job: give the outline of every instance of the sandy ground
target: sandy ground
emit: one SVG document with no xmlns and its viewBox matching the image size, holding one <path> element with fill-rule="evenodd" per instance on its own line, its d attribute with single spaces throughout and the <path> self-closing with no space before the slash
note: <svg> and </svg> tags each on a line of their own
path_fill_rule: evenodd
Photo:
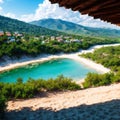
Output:
<svg viewBox="0 0 120 120">
<path fill-rule="evenodd" d="M 76 53 L 70 54 L 65 54 L 49 55 L 41 55 L 39 56 L 34 58 L 30 57 L 24 56 L 20 59 L 12 59 L 6 58 L 6 61 L 2 62 L 0 62 L 0 72 L 12 69 L 23 66 L 30 64 L 34 64 L 34 63 L 47 61 L 52 59 L 63 58 L 67 58 L 76 60 L 84 64 L 85 65 L 94 69 L 101 73 L 105 73 L 110 71 L 110 70 L 106 68 L 99 64 L 97 64 L 94 62 L 88 59 L 82 58 L 83 57 L 78 57 L 79 54 L 85 53 L 92 52 L 97 48 L 99 48 L 107 46 L 116 46 L 120 45 L 120 44 L 112 44 L 108 45 L 97 45 L 87 50 L 82 50 Z"/>
<path fill-rule="evenodd" d="M 54 120 L 120 120 L 120 83 L 118 84 L 114 84 L 109 86 L 105 86 L 96 88 L 92 88 L 83 90 L 76 91 L 72 91 L 57 93 L 48 93 L 41 95 L 43 97 L 37 97 L 32 99 L 26 100 L 9 101 L 7 109 L 8 111 L 6 114 L 6 120 Z"/>
</svg>

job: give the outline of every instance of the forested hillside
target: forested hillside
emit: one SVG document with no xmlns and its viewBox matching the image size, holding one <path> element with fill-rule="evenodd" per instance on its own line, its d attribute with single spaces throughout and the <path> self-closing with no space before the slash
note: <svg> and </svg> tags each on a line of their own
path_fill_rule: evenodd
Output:
<svg viewBox="0 0 120 120">
<path fill-rule="evenodd" d="M 87 27 L 77 24 L 71 22 L 65 21 L 58 19 L 54 19 L 48 18 L 50 19 L 44 19 L 36 21 L 31 22 L 31 24 L 33 24 L 39 26 L 40 26 L 54 30 L 60 31 L 72 34 L 82 35 L 87 36 L 100 36 L 115 37 L 120 37 L 120 30 L 111 29 L 97 28 Z"/>
<path fill-rule="evenodd" d="M 13 19 L 6 17 L 0 16 L 0 30 L 3 31 L 8 31 L 13 32 L 17 31 L 18 32 L 22 32 L 28 34 L 30 34 L 35 36 L 36 35 L 52 35 L 50 36 L 54 35 L 55 36 L 64 34 L 65 33 L 55 31 L 53 30 L 49 30 L 49 29 L 34 25 L 29 24 L 15 19 Z"/>
</svg>

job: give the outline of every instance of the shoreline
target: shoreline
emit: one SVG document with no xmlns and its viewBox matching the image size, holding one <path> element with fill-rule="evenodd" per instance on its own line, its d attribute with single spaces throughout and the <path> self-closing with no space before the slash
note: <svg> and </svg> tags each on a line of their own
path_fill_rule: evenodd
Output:
<svg viewBox="0 0 120 120">
<path fill-rule="evenodd" d="M 66 58 L 75 60 L 86 66 L 95 70 L 100 73 L 105 73 L 110 72 L 110 69 L 104 67 L 103 65 L 95 63 L 95 62 L 85 58 L 79 56 L 79 55 L 84 53 L 93 52 L 95 49 L 108 46 L 116 46 L 120 45 L 120 44 L 109 44 L 105 45 L 96 45 L 87 50 L 80 50 L 79 52 L 68 54 L 61 54 L 51 55 L 43 54 L 45 55 L 40 55 L 34 58 L 33 57 L 23 56 L 22 58 L 13 60 L 11 59 L 6 60 L 6 62 L 0 63 L 0 73 L 11 70 L 17 68 L 31 64 L 38 63 L 40 63 L 54 59 L 62 59 Z"/>
</svg>

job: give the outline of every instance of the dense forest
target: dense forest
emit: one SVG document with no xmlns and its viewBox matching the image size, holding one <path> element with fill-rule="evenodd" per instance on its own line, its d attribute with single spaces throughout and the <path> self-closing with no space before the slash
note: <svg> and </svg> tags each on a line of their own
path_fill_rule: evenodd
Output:
<svg viewBox="0 0 120 120">
<path fill-rule="evenodd" d="M 26 33 L 31 35 L 35 35 L 33 36 L 38 35 L 49 35 L 53 36 L 51 35 L 57 36 L 65 34 L 65 33 L 54 31 L 56 30 L 52 30 L 38 26 L 29 24 L 15 19 L 13 19 L 6 17 L 0 16 L 0 29 L 1 31 L 5 31 L 16 32 L 14 31 Z"/>
<path fill-rule="evenodd" d="M 83 57 L 90 59 L 105 66 L 106 67 L 111 69 L 111 73 L 101 74 L 93 73 L 89 73 L 86 78 L 84 84 L 84 86 L 85 88 L 99 86 L 104 85 L 108 85 L 113 83 L 117 83 L 120 82 L 120 46 L 113 46 L 115 47 L 111 46 L 113 47 L 105 47 L 95 50 L 94 53 L 92 53 L 82 54 Z"/>
</svg>

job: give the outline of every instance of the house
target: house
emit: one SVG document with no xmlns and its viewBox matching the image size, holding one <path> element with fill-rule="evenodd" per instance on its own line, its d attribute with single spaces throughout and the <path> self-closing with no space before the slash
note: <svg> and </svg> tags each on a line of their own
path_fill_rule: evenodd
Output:
<svg viewBox="0 0 120 120">
<path fill-rule="evenodd" d="M 70 37 L 69 36 L 65 36 L 64 39 L 70 39 Z"/>
<path fill-rule="evenodd" d="M 22 37 L 24 35 L 18 32 L 14 32 L 14 36 L 18 37 Z"/>
<path fill-rule="evenodd" d="M 3 36 L 4 34 L 4 32 L 2 31 L 0 31 L 0 36 Z"/>
<path fill-rule="evenodd" d="M 6 36 L 11 37 L 12 36 L 10 32 L 6 32 Z"/>
<path fill-rule="evenodd" d="M 8 37 L 8 42 L 15 42 L 15 37 Z"/>
<path fill-rule="evenodd" d="M 71 41 L 69 40 L 65 40 L 64 43 L 71 43 Z"/>
<path fill-rule="evenodd" d="M 63 37 L 56 37 L 56 40 L 59 42 L 63 42 L 65 41 L 61 38 Z"/>
<path fill-rule="evenodd" d="M 51 40 L 55 40 L 55 36 L 51 36 Z"/>
<path fill-rule="evenodd" d="M 81 41 L 77 39 L 71 39 L 71 42 L 78 43 L 82 42 Z"/>
</svg>

